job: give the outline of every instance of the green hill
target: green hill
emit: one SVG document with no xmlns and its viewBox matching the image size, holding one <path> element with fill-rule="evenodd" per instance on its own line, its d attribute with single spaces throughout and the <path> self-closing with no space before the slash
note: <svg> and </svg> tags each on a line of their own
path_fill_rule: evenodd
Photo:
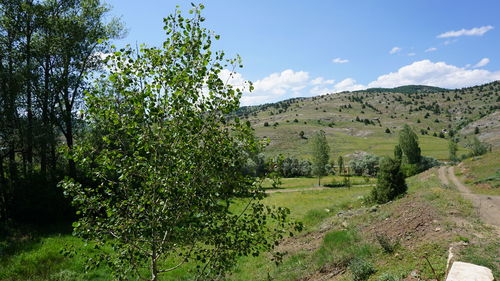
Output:
<svg viewBox="0 0 500 281">
<path fill-rule="evenodd" d="M 283 154 L 309 159 L 310 148 L 308 137 L 318 130 L 325 131 L 335 158 L 339 155 L 348 156 L 356 152 L 363 151 L 379 155 L 392 155 L 394 146 L 397 142 L 399 129 L 405 124 L 409 124 L 419 135 L 423 155 L 431 156 L 446 161 L 448 157 L 448 139 L 450 135 L 460 135 L 460 130 L 475 121 L 499 110 L 500 106 L 500 81 L 473 87 L 451 90 L 434 87 L 409 85 L 390 89 L 379 88 L 361 91 L 336 93 L 307 98 L 297 98 L 256 106 L 243 107 L 236 113 L 242 118 L 251 122 L 258 137 L 271 140 L 265 152 L 268 156 Z M 461 135 L 462 147 L 467 141 L 467 135 Z M 482 129 L 481 134 L 488 134 L 487 127 Z M 460 154 L 465 152 L 465 148 L 461 147 Z M 305 137 L 299 136 L 302 130 Z"/>
</svg>

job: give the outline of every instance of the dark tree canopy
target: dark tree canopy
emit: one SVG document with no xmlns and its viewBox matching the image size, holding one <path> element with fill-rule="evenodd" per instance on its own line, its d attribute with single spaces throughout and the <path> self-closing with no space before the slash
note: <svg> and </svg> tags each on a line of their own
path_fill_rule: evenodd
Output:
<svg viewBox="0 0 500 281">
<path fill-rule="evenodd" d="M 373 189 L 371 195 L 373 200 L 378 203 L 385 203 L 390 201 L 394 199 L 407 191 L 407 186 L 405 182 L 405 177 L 400 168 L 400 161 L 389 158 L 383 158 L 380 162 L 380 170 L 378 176 L 377 186 Z"/>
</svg>

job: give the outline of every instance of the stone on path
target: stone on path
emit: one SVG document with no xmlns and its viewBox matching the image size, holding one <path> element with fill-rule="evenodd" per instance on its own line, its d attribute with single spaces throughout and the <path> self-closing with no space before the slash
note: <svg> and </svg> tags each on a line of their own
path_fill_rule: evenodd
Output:
<svg viewBox="0 0 500 281">
<path fill-rule="evenodd" d="M 454 262 L 447 276 L 446 281 L 493 281 L 494 279 L 492 272 L 489 268 L 468 263 L 462 262 Z"/>
</svg>

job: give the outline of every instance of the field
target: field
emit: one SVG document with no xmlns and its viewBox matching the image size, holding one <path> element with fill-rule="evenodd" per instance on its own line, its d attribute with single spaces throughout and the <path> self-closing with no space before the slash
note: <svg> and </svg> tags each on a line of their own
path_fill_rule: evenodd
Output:
<svg viewBox="0 0 500 281">
<path fill-rule="evenodd" d="M 234 272 L 228 278 L 232 280 L 264 280 L 269 277 L 275 280 L 295 280 L 301 278 L 318 278 L 327 274 L 339 275 L 340 280 L 351 280 L 358 267 L 366 266 L 375 269 L 370 280 L 377 280 L 383 276 L 404 277 L 416 269 L 421 279 L 435 278 L 433 269 L 441 279 L 445 269 L 449 243 L 467 242 L 469 246 L 457 246 L 462 260 L 469 260 L 492 267 L 498 279 L 499 265 L 493 259 L 495 252 L 486 250 L 495 248 L 490 229 L 482 225 L 476 216 L 470 203 L 464 200 L 453 190 L 440 184 L 436 168 L 408 179 L 409 187 L 408 196 L 384 205 L 372 207 L 365 205 L 363 198 L 370 192 L 371 186 L 354 186 L 350 188 L 334 188 L 323 190 L 307 190 L 308 186 L 315 183 L 315 178 L 285 179 L 284 188 L 304 188 L 304 191 L 272 193 L 265 200 L 265 204 L 290 207 L 292 218 L 303 222 L 306 229 L 296 237 L 284 239 L 277 250 L 287 253 L 281 265 L 277 266 L 269 259 L 270 255 L 266 254 L 256 257 L 241 258 Z M 13 241 L 2 241 L 2 258 L 0 262 L 0 280 L 109 280 L 108 272 L 104 266 L 84 275 L 84 260 L 80 255 L 64 256 L 61 249 L 74 249 L 78 253 L 93 251 L 78 239 L 71 236 L 69 231 L 59 228 L 20 237 Z M 190 280 L 193 265 L 187 265 L 170 275 L 166 275 L 160 280 Z M 387 239 L 386 247 L 393 248 L 389 254 L 376 239 L 377 235 Z M 426 257 L 434 269 L 427 264 Z"/>
</svg>

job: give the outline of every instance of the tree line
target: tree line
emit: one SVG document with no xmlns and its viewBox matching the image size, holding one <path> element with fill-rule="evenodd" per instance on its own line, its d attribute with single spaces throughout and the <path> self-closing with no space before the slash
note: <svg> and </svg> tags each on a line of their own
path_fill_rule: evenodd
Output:
<svg viewBox="0 0 500 281">
<path fill-rule="evenodd" d="M 98 0 L 0 0 L 0 220 L 4 220 L 9 216 L 19 214 L 15 210 L 25 200 L 42 200 L 35 195 L 46 196 L 62 196 L 62 192 L 57 191 L 55 185 L 65 175 L 76 176 L 76 165 L 72 159 L 65 160 L 62 156 L 61 148 L 72 149 L 81 126 L 81 121 L 77 112 L 83 107 L 82 95 L 89 85 L 89 77 L 102 67 L 101 55 L 108 50 L 107 39 L 118 37 L 123 31 L 118 19 L 106 20 L 109 8 Z M 31 199 L 25 198 L 29 194 Z"/>
</svg>

